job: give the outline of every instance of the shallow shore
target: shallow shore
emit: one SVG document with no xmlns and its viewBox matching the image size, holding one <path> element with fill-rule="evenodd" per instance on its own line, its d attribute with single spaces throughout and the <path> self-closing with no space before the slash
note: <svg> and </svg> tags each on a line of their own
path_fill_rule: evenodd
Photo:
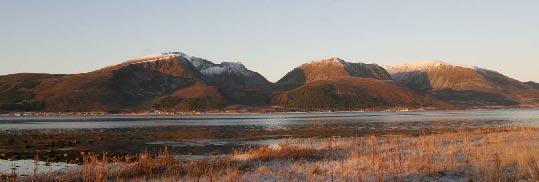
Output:
<svg viewBox="0 0 539 182">
<path fill-rule="evenodd" d="M 179 161 L 174 159 L 170 151 L 162 151 L 154 155 L 140 153 L 134 161 L 124 161 L 120 159 L 111 161 L 102 156 L 86 155 L 83 162 L 79 168 L 56 173 L 40 173 L 27 176 L 14 176 L 7 174 L 2 174 L 3 179 L 51 181 L 59 180 L 80 181 L 247 181 L 424 181 L 537 181 L 539 172 L 539 128 L 497 128 L 489 129 L 464 130 L 430 134 L 422 133 L 416 136 L 400 135 L 330 138 L 310 138 L 286 140 L 273 147 L 262 146 L 235 150 L 229 157 L 192 161 Z"/>
<path fill-rule="evenodd" d="M 127 117 L 106 115 L 102 117 L 71 116 L 67 117 L 12 117 L 16 120 L 7 119 L 0 124 L 0 159 L 8 160 L 16 160 L 33 159 L 37 156 L 42 160 L 53 162 L 81 163 L 83 155 L 88 153 L 103 154 L 119 158 L 130 156 L 146 151 L 153 153 L 166 147 L 179 155 L 199 155 L 203 156 L 228 154 L 238 148 L 263 145 L 284 139 L 297 138 L 351 137 L 397 135 L 417 136 L 419 132 L 434 133 L 455 131 L 460 129 L 467 130 L 478 128 L 493 128 L 516 124 L 521 125 L 513 120 L 521 121 L 525 124 L 538 121 L 539 113 L 535 110 L 478 110 L 474 111 L 461 111 L 404 113 L 383 112 L 379 113 L 340 113 L 330 114 L 326 113 L 316 114 L 263 115 L 259 117 L 216 116 L 186 117 L 181 116 L 159 117 Z"/>
</svg>

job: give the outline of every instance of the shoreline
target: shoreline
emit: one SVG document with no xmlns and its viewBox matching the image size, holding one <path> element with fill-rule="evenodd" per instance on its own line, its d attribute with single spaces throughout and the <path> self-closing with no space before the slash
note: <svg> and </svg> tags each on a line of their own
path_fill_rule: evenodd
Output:
<svg viewBox="0 0 539 182">
<path fill-rule="evenodd" d="M 439 112 L 431 111 L 435 114 L 407 113 L 355 113 L 345 114 L 351 111 L 344 111 L 340 113 L 286 115 L 220 116 L 203 116 L 197 117 L 181 116 L 177 117 L 169 116 L 139 117 L 135 116 L 133 120 L 129 120 L 130 116 L 100 116 L 44 117 L 40 116 L 32 117 L 8 117 L 0 118 L 6 126 L 0 133 L 0 145 L 4 147 L 0 151 L 0 159 L 33 159 L 36 154 L 49 161 L 61 161 L 66 160 L 71 163 L 79 163 L 82 158 L 80 154 L 90 152 L 95 153 L 108 152 L 110 156 L 123 157 L 147 151 L 157 151 L 163 147 L 169 147 L 170 151 L 179 152 L 183 155 L 200 155 L 229 153 L 235 148 L 249 147 L 268 140 L 277 140 L 289 138 L 307 138 L 318 137 L 322 138 L 341 137 L 379 136 L 392 135 L 415 136 L 422 133 L 432 133 L 473 129 L 478 128 L 494 128 L 512 126 L 526 126 L 530 121 L 537 122 L 539 114 L 536 109 L 520 109 L 510 108 L 506 110 L 487 110 L 483 108 L 476 111 L 465 112 L 467 110 Z M 184 123 L 169 120 L 182 120 L 195 120 Z M 53 121 L 54 120 L 71 120 L 67 123 Z M 54 122 L 34 122 L 41 121 L 51 120 Z M 235 121 L 242 118 L 246 119 L 241 122 Z M 89 119 L 96 122 L 82 122 Z M 514 122 L 512 118 L 519 120 Z M 315 119 L 319 117 L 325 119 Z"/>
<path fill-rule="evenodd" d="M 183 116 L 206 115 L 245 115 L 276 114 L 298 114 L 321 113 L 357 113 L 380 112 L 396 113 L 411 112 L 421 112 L 444 111 L 462 111 L 485 110 L 521 109 L 539 109 L 539 106 L 520 106 L 516 107 L 512 106 L 482 106 L 480 107 L 473 107 L 454 109 L 426 108 L 411 109 L 402 107 L 380 109 L 372 108 L 374 109 L 354 110 L 339 110 L 335 111 L 331 110 L 311 111 L 235 111 L 215 111 L 217 112 L 207 111 L 179 112 L 153 111 L 131 112 L 122 112 L 118 113 L 108 112 L 98 112 L 100 111 L 92 112 L 14 112 L 0 113 L 0 116 L 9 116 L 14 117 L 21 116 Z"/>
<path fill-rule="evenodd" d="M 537 128 L 501 128 L 497 129 L 480 129 L 408 136 L 394 135 L 382 137 L 372 136 L 362 137 L 290 139 L 272 147 L 266 146 L 238 149 L 228 156 L 212 159 L 188 161 L 176 160 L 172 151 L 164 150 L 154 154 L 144 153 L 135 154 L 131 159 L 105 157 L 98 154 L 85 154 L 81 163 L 69 166 L 62 163 L 52 163 L 57 169 L 54 173 L 42 172 L 41 163 L 31 161 L 10 174 L 9 170 L 0 175 L 3 179 L 47 179 L 52 182 L 59 179 L 103 181 L 118 179 L 130 181 L 169 181 L 194 181 L 198 180 L 207 181 L 214 179 L 235 179 L 235 181 L 254 181 L 263 179 L 273 181 L 285 181 L 290 178 L 296 181 L 327 181 L 334 180 L 341 181 L 360 180 L 365 181 L 397 179 L 397 181 L 434 181 L 451 179 L 455 181 L 511 181 L 516 179 L 536 181 L 539 172 L 536 148 L 538 144 L 539 133 Z M 33 172 L 27 169 L 38 169 Z M 108 174 L 103 171 L 109 170 Z"/>
</svg>

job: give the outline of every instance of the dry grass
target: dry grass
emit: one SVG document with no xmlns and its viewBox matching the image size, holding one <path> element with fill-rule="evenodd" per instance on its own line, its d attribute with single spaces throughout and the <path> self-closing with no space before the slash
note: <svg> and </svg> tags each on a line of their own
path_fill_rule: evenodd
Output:
<svg viewBox="0 0 539 182">
<path fill-rule="evenodd" d="M 325 151 L 311 148 L 302 148 L 290 145 L 285 144 L 281 144 L 278 148 L 273 148 L 266 146 L 251 149 L 243 150 L 239 150 L 234 153 L 232 159 L 236 160 L 247 161 L 262 161 L 285 160 L 291 161 L 304 160 L 311 160 L 322 159 L 325 155 Z"/>
<path fill-rule="evenodd" d="M 172 181 L 409 181 L 442 180 L 475 181 L 539 181 L 539 131 L 535 128 L 501 128 L 499 129 L 483 129 L 414 136 L 395 136 L 350 138 L 302 139 L 291 139 L 276 147 L 263 147 L 239 150 L 228 157 L 215 160 L 189 161 L 176 161 L 169 152 L 165 151 L 153 156 L 146 153 L 138 155 L 134 162 L 128 159 L 113 162 L 104 155 L 89 155 L 84 158 L 84 163 L 79 170 L 58 174 L 41 174 L 24 178 L 16 178 L 17 181 Z M 3 179 L 14 179 L 7 174 Z"/>
</svg>

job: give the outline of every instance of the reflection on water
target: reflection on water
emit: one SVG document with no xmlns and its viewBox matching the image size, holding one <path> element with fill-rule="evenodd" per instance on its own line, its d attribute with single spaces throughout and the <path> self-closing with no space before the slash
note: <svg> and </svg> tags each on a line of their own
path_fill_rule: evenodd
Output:
<svg viewBox="0 0 539 182">
<path fill-rule="evenodd" d="M 83 140 L 88 135 L 104 135 L 105 144 L 99 144 L 99 140 L 92 140 L 93 144 L 89 146 L 81 146 L 87 149 L 117 151 L 121 152 L 127 150 L 124 146 L 128 146 L 130 150 L 144 151 L 146 147 L 165 146 L 177 149 L 189 154 L 206 154 L 214 152 L 230 151 L 233 147 L 257 145 L 273 145 L 285 138 L 306 137 L 349 136 L 359 136 L 367 134 L 380 134 L 396 132 L 416 132 L 420 130 L 437 130 L 465 128 L 486 128 L 519 125 L 539 125 L 539 110 L 527 109 L 510 109 L 508 110 L 486 110 L 411 112 L 404 113 L 376 112 L 361 113 L 353 112 L 331 113 L 256 114 L 224 115 L 156 116 L 113 115 L 99 116 L 48 116 L 44 117 L 26 116 L 22 117 L 6 116 L 0 116 L 0 132 L 9 133 L 19 133 L 38 132 L 40 136 L 47 133 L 76 132 L 72 135 L 78 140 L 82 140 L 82 145 L 91 142 Z"/>
<path fill-rule="evenodd" d="M 402 113 L 382 112 L 356 113 L 357 112 L 314 113 L 270 114 L 255 114 L 221 115 L 216 114 L 204 115 L 176 116 L 150 116 L 116 115 L 94 116 L 25 116 L 21 117 L 11 116 L 0 116 L 0 130 L 66 129 L 124 128 L 166 127 L 177 126 L 195 126 L 199 127 L 214 126 L 242 126 L 246 129 L 282 130 L 307 127 L 342 127 L 360 128 L 413 129 L 431 127 L 438 128 L 473 127 L 485 127 L 509 124 L 536 124 L 539 120 L 539 111 L 530 109 L 513 109 L 509 110 L 487 110 L 453 111 L 413 112 Z"/>
</svg>

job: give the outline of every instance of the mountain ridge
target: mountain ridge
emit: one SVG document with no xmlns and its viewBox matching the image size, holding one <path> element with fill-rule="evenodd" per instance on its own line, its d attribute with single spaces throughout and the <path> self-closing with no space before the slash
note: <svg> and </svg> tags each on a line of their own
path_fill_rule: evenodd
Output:
<svg viewBox="0 0 539 182">
<path fill-rule="evenodd" d="M 338 58 L 331 58 L 303 64 L 299 66 L 287 74 L 276 83 L 280 92 L 276 93 L 270 103 L 274 105 L 279 105 L 299 110 L 306 109 L 315 109 L 320 108 L 337 110 L 342 109 L 346 110 L 361 109 L 377 107 L 407 107 L 414 108 L 423 107 L 442 106 L 446 107 L 450 105 L 426 97 L 424 98 L 408 88 L 393 82 L 389 73 L 383 68 L 375 64 L 351 63 Z"/>
<path fill-rule="evenodd" d="M 353 63 L 347 62 L 339 58 L 333 57 L 333 58 L 318 60 L 303 64 L 295 68 L 275 83 L 279 89 L 289 89 L 294 88 L 304 83 L 323 80 L 330 80 L 345 76 L 349 76 L 371 78 L 387 80 L 392 79 L 388 72 L 381 67 L 375 64 Z"/>
<path fill-rule="evenodd" d="M 93 111 L 116 112 L 157 110 L 183 111 L 200 110 L 222 110 L 229 106 L 240 105 L 251 107 L 261 107 L 280 106 L 288 109 L 301 110 L 331 109 L 342 110 L 373 108 L 401 107 L 418 108 L 424 107 L 441 108 L 455 108 L 455 106 L 493 106 L 498 105 L 513 106 L 528 105 L 535 106 L 539 101 L 539 90 L 535 82 L 524 83 L 494 71 L 465 65 L 454 65 L 438 61 L 433 61 L 397 66 L 382 67 L 376 64 L 352 63 L 336 57 L 318 60 L 303 64 L 290 71 L 275 83 L 268 81 L 265 77 L 237 62 L 225 62 L 217 63 L 178 52 L 168 52 L 148 55 L 126 60 L 121 63 L 86 73 L 74 74 L 55 74 L 23 73 L 0 76 L 0 111 Z"/>
<path fill-rule="evenodd" d="M 428 62 L 423 64 L 392 66 L 386 67 L 395 81 L 407 86 L 412 89 L 437 96 L 443 100 L 449 101 L 453 103 L 472 105 L 508 105 L 531 104 L 537 104 L 537 100 L 539 93 L 528 85 L 524 83 L 506 76 L 494 71 L 477 67 L 463 66 Z"/>
</svg>

